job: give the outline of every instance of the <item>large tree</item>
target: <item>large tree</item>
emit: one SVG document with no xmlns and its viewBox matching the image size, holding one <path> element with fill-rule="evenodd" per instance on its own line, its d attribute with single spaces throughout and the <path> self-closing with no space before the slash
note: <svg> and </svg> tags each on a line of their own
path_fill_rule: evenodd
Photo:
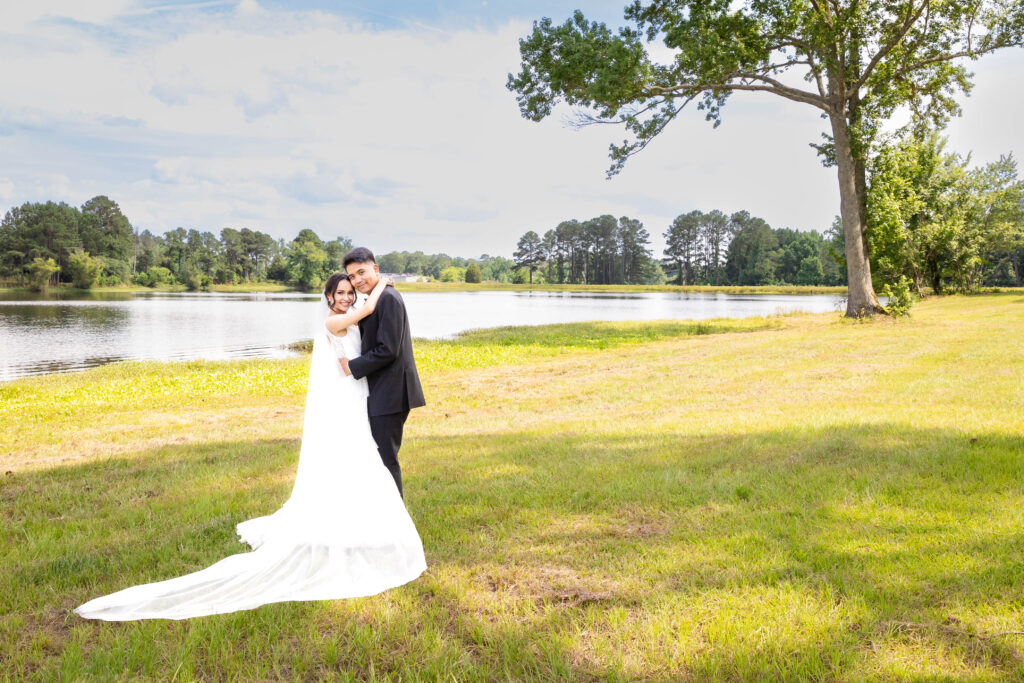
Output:
<svg viewBox="0 0 1024 683">
<path fill-rule="evenodd" d="M 532 35 L 520 41 L 522 72 L 508 77 L 508 88 L 517 94 L 522 116 L 535 120 L 546 118 L 560 100 L 589 109 L 592 122 L 621 122 L 634 137 L 612 147 L 610 176 L 618 172 L 627 159 L 650 143 L 688 104 L 695 103 L 716 126 L 728 96 L 737 91 L 764 92 L 815 107 L 830 124 L 824 145 L 816 145 L 827 163 L 837 167 L 849 289 L 847 316 L 856 316 L 881 310 L 872 286 L 866 239 L 866 161 L 879 124 L 901 107 L 910 107 L 918 121 L 939 125 L 959 111 L 952 94 L 970 87 L 966 61 L 1004 47 L 1021 45 L 1024 32 L 1024 0 L 744 0 L 656 0 L 644 4 L 638 0 L 625 9 L 625 18 L 633 24 L 614 32 L 603 24 L 588 22 L 578 10 L 568 22 L 556 26 L 548 17 L 534 24 Z M 645 45 L 660 38 L 674 57 L 668 64 L 650 57 Z"/>
<path fill-rule="evenodd" d="M 526 233 L 520 238 L 513 256 L 515 263 L 518 267 L 527 268 L 529 272 L 530 285 L 532 282 L 533 273 L 536 269 L 544 260 L 543 241 L 537 233 L 531 230 Z"/>
<path fill-rule="evenodd" d="M 105 196 L 101 195 L 92 198 L 83 204 L 81 208 L 82 217 L 79 230 L 82 247 L 94 256 L 104 256 L 130 263 L 133 255 L 133 229 L 129 221 L 124 215 L 117 203 Z"/>
</svg>

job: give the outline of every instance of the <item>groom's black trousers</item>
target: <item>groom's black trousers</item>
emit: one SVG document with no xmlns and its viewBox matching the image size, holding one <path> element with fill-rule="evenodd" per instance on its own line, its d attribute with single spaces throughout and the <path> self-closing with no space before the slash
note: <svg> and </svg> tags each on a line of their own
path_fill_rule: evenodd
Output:
<svg viewBox="0 0 1024 683">
<path fill-rule="evenodd" d="M 409 414 L 409 410 L 405 412 L 369 417 L 369 421 L 372 435 L 377 445 L 382 462 L 391 473 L 400 494 L 404 497 L 402 489 L 401 471 L 397 456 L 401 446 L 404 424 Z"/>
</svg>

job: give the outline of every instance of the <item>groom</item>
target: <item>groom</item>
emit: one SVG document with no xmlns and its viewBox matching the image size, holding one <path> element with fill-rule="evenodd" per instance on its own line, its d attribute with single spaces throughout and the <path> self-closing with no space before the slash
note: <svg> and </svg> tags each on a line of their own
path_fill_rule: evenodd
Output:
<svg viewBox="0 0 1024 683">
<path fill-rule="evenodd" d="M 397 457 L 401 444 L 404 424 L 411 409 L 426 405 L 413 357 L 408 319 L 402 298 L 393 287 L 387 287 L 380 296 L 374 312 L 359 322 L 362 341 L 361 355 L 353 360 L 340 359 L 345 372 L 357 378 L 367 377 L 369 387 L 368 412 L 371 431 L 383 463 L 392 474 L 400 495 L 402 494 L 401 472 Z M 346 254 L 343 264 L 353 287 L 361 293 L 369 295 L 380 278 L 379 268 L 371 251 L 360 246 Z"/>
</svg>

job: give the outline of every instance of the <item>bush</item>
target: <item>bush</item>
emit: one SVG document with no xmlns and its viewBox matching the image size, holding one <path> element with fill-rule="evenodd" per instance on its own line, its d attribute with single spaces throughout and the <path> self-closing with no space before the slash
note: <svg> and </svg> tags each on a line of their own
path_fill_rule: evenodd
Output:
<svg viewBox="0 0 1024 683">
<path fill-rule="evenodd" d="M 87 252 L 80 250 L 76 250 L 69 255 L 68 262 L 67 271 L 75 287 L 83 289 L 90 289 L 98 280 L 102 265 L 100 261 L 91 257 Z"/>
<path fill-rule="evenodd" d="M 482 273 L 478 264 L 474 263 L 470 263 L 465 272 L 465 282 L 470 283 L 480 283 L 482 280 Z"/>
<path fill-rule="evenodd" d="M 450 266 L 443 269 L 440 273 L 440 282 L 461 282 L 465 281 L 466 269 L 454 266 Z"/>
<path fill-rule="evenodd" d="M 900 275 L 899 279 L 891 284 L 887 284 L 883 287 L 882 294 L 889 299 L 886 308 L 886 312 L 893 317 L 902 317 L 909 316 L 909 311 L 915 300 L 910 288 L 911 283 L 904 275 Z"/>
<path fill-rule="evenodd" d="M 31 288 L 37 291 L 44 291 L 49 281 L 51 276 L 55 273 L 60 271 L 60 267 L 56 263 L 53 258 L 44 258 L 36 257 L 27 268 L 29 284 Z"/>
<path fill-rule="evenodd" d="M 116 285 L 130 281 L 131 277 L 131 267 L 128 262 L 118 259 L 103 256 L 94 257 L 101 263 L 100 277 L 99 281 L 101 285 Z"/>
<path fill-rule="evenodd" d="M 150 280 L 149 276 L 147 272 L 141 272 L 137 273 L 133 279 L 133 283 L 139 286 L 150 286 Z"/>
<path fill-rule="evenodd" d="M 155 287 L 161 284 L 174 284 L 174 279 L 169 269 L 162 267 L 155 266 L 150 268 L 147 272 L 149 280 L 147 286 L 151 287 Z"/>
<path fill-rule="evenodd" d="M 208 290 L 212 282 L 212 278 L 206 274 L 196 271 L 191 271 L 186 274 L 186 286 L 189 291 Z"/>
<path fill-rule="evenodd" d="M 214 280 L 219 284 L 235 284 L 237 281 L 236 273 L 231 269 L 225 266 L 217 268 L 214 274 Z"/>
</svg>

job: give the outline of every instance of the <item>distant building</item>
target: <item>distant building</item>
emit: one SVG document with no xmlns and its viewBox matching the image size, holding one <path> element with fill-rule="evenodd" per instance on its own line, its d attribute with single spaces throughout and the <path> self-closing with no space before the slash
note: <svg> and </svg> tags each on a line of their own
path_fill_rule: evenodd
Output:
<svg viewBox="0 0 1024 683">
<path fill-rule="evenodd" d="M 382 273 L 382 275 L 392 278 L 396 282 L 427 282 L 427 277 L 422 275 L 406 273 L 399 274 L 391 273 Z"/>
</svg>

